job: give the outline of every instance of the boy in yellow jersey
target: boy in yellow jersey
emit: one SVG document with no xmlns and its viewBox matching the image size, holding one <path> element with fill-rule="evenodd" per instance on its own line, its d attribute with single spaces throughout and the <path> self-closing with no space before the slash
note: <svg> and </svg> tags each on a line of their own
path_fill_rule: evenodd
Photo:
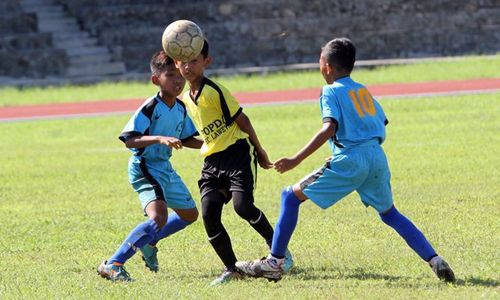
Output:
<svg viewBox="0 0 500 300">
<path fill-rule="evenodd" d="M 237 214 L 248 222 L 265 240 L 270 248 L 272 243 L 273 229 L 263 212 L 254 205 L 253 193 L 256 182 L 257 161 L 263 169 L 270 169 L 273 165 L 259 140 L 249 119 L 245 114 L 237 101 L 225 87 L 205 77 L 204 70 L 211 63 L 211 58 L 208 54 L 209 45 L 205 39 L 204 47 L 200 55 L 194 59 L 186 62 L 176 61 L 176 65 L 182 76 L 189 82 L 190 90 L 185 92 L 182 98 L 197 129 L 204 141 L 200 151 L 204 158 L 204 164 L 198 184 L 200 189 L 203 222 L 210 242 L 225 266 L 223 273 L 210 284 L 215 285 L 225 283 L 231 280 L 241 278 L 241 273 L 235 266 L 237 259 L 233 250 L 230 238 L 221 221 L 222 207 L 232 199 L 234 208 Z M 294 264 L 288 251 L 287 259 L 283 269 L 288 270 Z"/>
</svg>

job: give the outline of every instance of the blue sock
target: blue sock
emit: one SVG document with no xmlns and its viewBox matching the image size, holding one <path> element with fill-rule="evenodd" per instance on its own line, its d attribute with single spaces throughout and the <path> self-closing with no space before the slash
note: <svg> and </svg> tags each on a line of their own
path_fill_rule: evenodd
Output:
<svg viewBox="0 0 500 300">
<path fill-rule="evenodd" d="M 299 211 L 299 206 L 301 202 L 296 196 L 293 192 L 292 187 L 287 187 L 282 191 L 281 198 L 281 208 L 280 213 L 275 229 L 273 237 L 271 252 L 272 255 L 278 258 L 284 258 L 287 247 L 297 223 Z"/>
<path fill-rule="evenodd" d="M 182 219 L 176 212 L 172 212 L 172 213 L 168 215 L 168 219 L 167 222 L 160 231 L 159 231 L 156 239 L 150 242 L 150 244 L 155 244 L 160 240 L 169 236 L 183 229 L 189 225 L 193 223 Z"/>
<path fill-rule="evenodd" d="M 158 226 L 154 220 L 149 219 L 149 220 L 145 222 L 140 224 L 133 229 L 117 251 L 113 255 L 108 261 L 109 265 L 110 264 L 115 262 L 123 264 L 134 255 L 136 251 L 148 243 L 152 240 L 155 239 L 159 230 Z"/>
<path fill-rule="evenodd" d="M 393 206 L 389 211 L 379 215 L 383 222 L 391 227 L 398 232 L 398 233 L 406 242 L 423 260 L 428 261 L 433 257 L 437 255 L 435 251 L 431 245 L 419 229 L 407 218 L 403 215 Z"/>
</svg>

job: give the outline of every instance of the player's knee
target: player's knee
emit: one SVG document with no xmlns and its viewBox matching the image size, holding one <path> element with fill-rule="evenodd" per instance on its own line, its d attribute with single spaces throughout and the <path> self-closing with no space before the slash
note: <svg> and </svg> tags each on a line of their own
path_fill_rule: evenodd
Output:
<svg viewBox="0 0 500 300">
<path fill-rule="evenodd" d="M 208 224 L 210 225 L 215 223 L 220 222 L 220 219 L 216 217 L 219 215 L 218 210 L 218 206 L 214 203 L 208 199 L 204 199 L 202 202 L 202 217 L 204 224 Z"/>
<path fill-rule="evenodd" d="M 199 217 L 199 213 L 197 209 L 195 207 L 194 209 L 189 211 L 189 213 L 182 216 L 181 218 L 185 221 L 191 223 L 195 222 L 198 218 Z"/>
<path fill-rule="evenodd" d="M 286 206 L 299 206 L 301 202 L 298 198 L 293 191 L 293 190 L 292 186 L 287 186 L 289 187 L 286 187 L 282 190 L 281 197 L 282 204 Z"/>
<path fill-rule="evenodd" d="M 167 221 L 167 215 L 165 214 L 152 214 L 154 215 L 150 216 L 150 219 L 154 221 L 160 229 L 164 227 Z"/>
<path fill-rule="evenodd" d="M 390 225 L 391 225 L 398 216 L 399 214 L 398 210 L 393 206 L 385 212 L 379 213 L 380 218 L 385 224 Z"/>
<path fill-rule="evenodd" d="M 237 214 L 242 218 L 248 221 L 251 221 L 260 214 L 260 211 L 251 203 L 237 203 L 239 204 L 233 206 Z"/>
<path fill-rule="evenodd" d="M 233 206 L 237 214 L 242 218 L 250 222 L 255 220 L 260 214 L 260 210 L 254 205 L 253 200 L 253 195 L 250 193 L 233 193 Z"/>
</svg>

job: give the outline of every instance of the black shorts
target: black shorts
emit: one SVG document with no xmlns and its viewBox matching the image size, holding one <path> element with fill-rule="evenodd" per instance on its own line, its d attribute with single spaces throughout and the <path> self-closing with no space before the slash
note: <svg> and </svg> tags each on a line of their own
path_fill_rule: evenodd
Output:
<svg viewBox="0 0 500 300">
<path fill-rule="evenodd" d="M 253 193 L 255 187 L 257 178 L 257 155 L 254 147 L 248 139 L 240 139 L 224 150 L 213 154 L 205 158 L 201 176 L 198 182 L 200 190 L 201 197 L 214 190 L 224 189 L 231 192 L 236 191 Z M 231 194 L 228 192 L 226 203 L 231 199 Z"/>
</svg>

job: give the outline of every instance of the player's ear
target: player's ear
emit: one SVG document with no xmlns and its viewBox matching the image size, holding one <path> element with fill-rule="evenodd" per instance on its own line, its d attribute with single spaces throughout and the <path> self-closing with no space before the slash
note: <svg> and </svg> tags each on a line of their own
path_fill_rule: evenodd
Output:
<svg viewBox="0 0 500 300">
<path fill-rule="evenodd" d="M 159 80 L 158 76 L 153 74 L 152 76 L 151 74 L 151 82 L 155 85 L 159 86 Z"/>
<path fill-rule="evenodd" d="M 211 56 L 207 56 L 204 60 L 205 64 L 205 67 L 211 64 L 212 60 L 212 57 Z"/>
<path fill-rule="evenodd" d="M 334 71 L 334 70 L 333 66 L 328 63 L 326 63 L 326 67 L 327 75 L 329 75 L 333 73 Z"/>
</svg>

